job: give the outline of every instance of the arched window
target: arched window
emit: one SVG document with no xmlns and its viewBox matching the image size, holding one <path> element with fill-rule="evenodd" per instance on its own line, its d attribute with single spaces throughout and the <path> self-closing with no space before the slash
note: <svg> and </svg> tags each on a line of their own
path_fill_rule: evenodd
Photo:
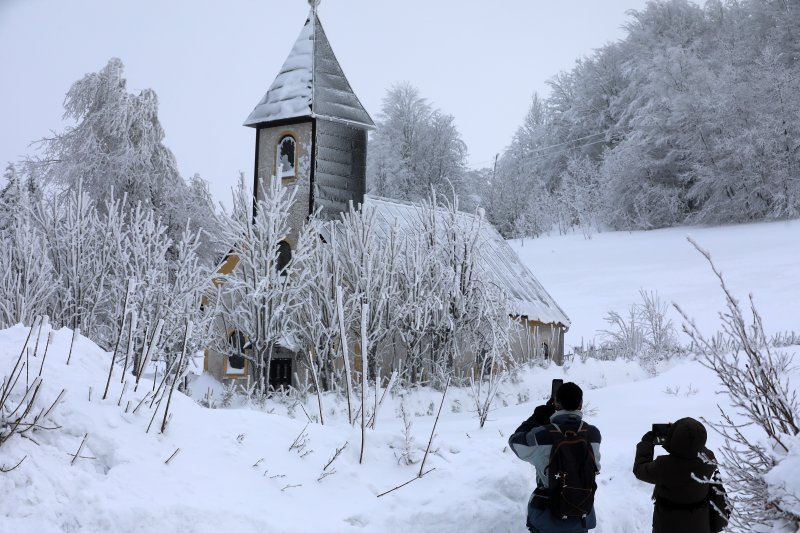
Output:
<svg viewBox="0 0 800 533">
<path fill-rule="evenodd" d="M 278 245 L 276 267 L 277 272 L 282 272 L 286 268 L 290 261 L 292 256 L 291 246 L 285 241 L 280 241 Z"/>
<path fill-rule="evenodd" d="M 246 347 L 246 337 L 239 331 L 232 331 L 228 338 L 229 343 L 231 347 L 231 353 L 229 356 L 229 365 L 231 369 L 240 370 L 244 369 L 245 364 L 244 351 Z"/>
<path fill-rule="evenodd" d="M 296 177 L 297 152 L 297 144 L 295 138 L 291 135 L 284 135 L 278 142 L 276 154 L 276 176 L 281 179 L 286 178 L 292 178 Z"/>
</svg>

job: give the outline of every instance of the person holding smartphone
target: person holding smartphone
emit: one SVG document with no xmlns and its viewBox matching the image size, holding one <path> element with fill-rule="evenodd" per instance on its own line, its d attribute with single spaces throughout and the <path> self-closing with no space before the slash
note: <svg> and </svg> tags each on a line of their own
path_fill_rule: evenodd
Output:
<svg viewBox="0 0 800 533">
<path fill-rule="evenodd" d="M 714 517 L 709 514 L 714 512 L 709 502 L 713 495 L 710 481 L 714 479 L 714 484 L 721 490 L 716 473 L 715 455 L 706 447 L 707 433 L 703 424 L 688 416 L 668 425 L 654 424 L 653 429 L 644 434 L 636 449 L 633 472 L 637 479 L 655 485 L 653 493 L 654 507 L 652 526 L 653 533 L 710 533 L 720 530 L 711 524 Z M 660 444 L 669 454 L 654 458 L 654 447 Z"/>
<path fill-rule="evenodd" d="M 546 404 L 536 407 L 533 414 L 516 429 L 509 439 L 509 447 L 518 458 L 534 465 L 536 472 L 536 488 L 528 501 L 526 523 L 528 530 L 533 533 L 585 533 L 596 527 L 596 517 L 593 504 L 596 488 L 595 477 L 599 472 L 601 434 L 598 428 L 583 421 L 583 392 L 577 384 L 553 379 L 551 398 Z"/>
</svg>

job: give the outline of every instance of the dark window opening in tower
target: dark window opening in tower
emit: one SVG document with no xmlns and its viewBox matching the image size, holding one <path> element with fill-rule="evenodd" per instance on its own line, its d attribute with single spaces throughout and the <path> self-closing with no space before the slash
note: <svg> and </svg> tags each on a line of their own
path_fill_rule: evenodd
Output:
<svg viewBox="0 0 800 533">
<path fill-rule="evenodd" d="M 290 262 L 292 255 L 291 246 L 285 241 L 281 241 L 278 245 L 276 268 L 279 273 L 282 273 Z"/>
<path fill-rule="evenodd" d="M 245 364 L 244 352 L 247 346 L 246 337 L 239 331 L 232 331 L 228 338 L 231 348 L 231 355 L 229 355 L 229 364 L 231 369 L 242 370 Z"/>
<path fill-rule="evenodd" d="M 296 177 L 296 154 L 297 156 L 296 143 L 294 137 L 290 135 L 286 135 L 280 139 L 277 147 L 276 172 L 278 178 L 291 178 Z"/>
</svg>

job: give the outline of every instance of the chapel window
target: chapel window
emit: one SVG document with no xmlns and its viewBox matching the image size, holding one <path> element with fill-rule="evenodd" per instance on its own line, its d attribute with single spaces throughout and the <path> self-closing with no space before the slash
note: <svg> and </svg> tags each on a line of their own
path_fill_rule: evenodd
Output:
<svg viewBox="0 0 800 533">
<path fill-rule="evenodd" d="M 248 348 L 246 339 L 242 332 L 238 331 L 232 331 L 228 338 L 231 348 L 231 353 L 229 356 L 229 365 L 231 369 L 238 370 L 244 369 L 245 363 L 245 359 L 243 355 L 246 347 Z"/>
<path fill-rule="evenodd" d="M 283 179 L 296 177 L 297 151 L 297 144 L 295 138 L 291 135 L 284 135 L 277 144 L 276 165 L 276 173 L 277 177 Z"/>
<path fill-rule="evenodd" d="M 288 265 L 291 260 L 292 256 L 292 252 L 291 247 L 286 241 L 280 241 L 278 244 L 276 266 L 276 270 L 281 274 Z"/>
</svg>

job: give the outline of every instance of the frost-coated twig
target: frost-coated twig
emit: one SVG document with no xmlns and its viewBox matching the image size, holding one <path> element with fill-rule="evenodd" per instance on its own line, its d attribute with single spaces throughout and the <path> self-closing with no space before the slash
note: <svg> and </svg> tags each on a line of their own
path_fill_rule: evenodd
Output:
<svg viewBox="0 0 800 533">
<path fill-rule="evenodd" d="M 166 391 L 166 387 L 165 385 L 168 378 L 171 373 L 174 366 L 177 362 L 177 360 L 173 360 L 172 364 L 167 368 L 165 368 L 165 372 L 160 382 L 158 382 L 158 387 L 154 386 L 157 381 L 157 367 L 156 370 L 156 374 L 154 377 L 154 385 L 152 391 L 153 395 L 153 399 L 150 404 L 151 409 L 156 398 L 160 394 L 159 401 L 163 398 Z"/>
<path fill-rule="evenodd" d="M 126 291 L 123 302 L 123 314 L 114 350 L 112 354 L 107 381 L 102 399 L 104 401 L 107 397 L 109 388 L 113 372 L 115 360 L 121 343 L 128 313 L 128 306 L 129 300 L 134 288 L 134 280 L 129 278 Z"/>
<path fill-rule="evenodd" d="M 297 406 L 298 404 L 301 408 L 304 414 L 310 423 L 312 420 L 305 408 L 302 402 L 298 401 Z"/>
<path fill-rule="evenodd" d="M 337 312 L 338 314 L 340 330 L 340 343 L 342 350 L 343 360 L 345 372 L 345 380 L 348 411 L 348 423 L 353 424 L 353 418 L 351 400 L 351 393 L 352 389 L 351 376 L 346 330 L 343 306 L 343 292 L 341 286 L 336 286 L 336 292 Z"/>
<path fill-rule="evenodd" d="M 377 495 L 377 497 L 381 497 L 403 487 L 423 477 L 431 472 L 435 470 L 435 468 L 432 468 L 429 470 L 421 473 L 417 476 L 406 482 L 387 491 L 383 493 Z"/>
<path fill-rule="evenodd" d="M 5 473 L 11 472 L 12 471 L 19 467 L 22 463 L 27 457 L 27 455 L 25 455 L 16 465 L 10 468 L 6 468 L 5 464 L 3 464 L 0 468 L 0 472 Z"/>
<path fill-rule="evenodd" d="M 146 341 L 146 337 L 142 349 L 141 360 L 136 370 L 136 384 L 134 388 L 135 393 L 138 389 L 139 382 L 144 370 L 144 368 L 147 362 L 152 356 L 153 347 L 157 345 L 160 339 L 164 324 L 164 319 L 159 319 L 155 328 L 153 335 L 150 340 L 149 345 Z M 157 378 L 154 377 L 154 384 Z"/>
<path fill-rule="evenodd" d="M 366 404 L 368 384 L 368 363 L 367 326 L 369 311 L 369 304 L 363 303 L 361 307 L 361 358 L 362 362 L 361 383 L 361 448 L 359 458 L 359 464 L 363 463 L 365 445 L 366 423 Z"/>
<path fill-rule="evenodd" d="M 381 408 L 387 393 L 390 393 L 393 387 L 396 382 L 398 374 L 397 370 L 392 372 L 386 388 L 381 396 L 380 401 L 376 405 L 375 410 L 372 415 L 371 424 L 372 429 L 375 429 L 376 422 L 379 409 Z M 376 399 L 378 388 L 376 384 Z"/>
<path fill-rule="evenodd" d="M 162 399 L 163 399 L 163 394 L 161 398 L 156 402 L 155 407 L 155 408 L 151 417 L 151 419 L 146 430 L 147 434 L 151 428 L 153 422 L 160 407 Z"/>
<path fill-rule="evenodd" d="M 319 415 L 320 425 L 324 425 L 323 412 L 322 402 L 321 395 L 321 389 L 319 384 L 318 375 L 318 371 L 314 359 L 313 355 L 310 351 L 306 351 L 307 355 L 311 369 L 312 375 L 314 382 L 318 404 Z"/>
<path fill-rule="evenodd" d="M 123 382 L 123 386 L 118 400 L 118 406 L 121 406 L 121 402 L 124 395 L 127 389 L 128 385 L 127 379 Z M 124 377 L 124 372 L 123 375 Z"/>
<path fill-rule="evenodd" d="M 161 427 L 161 433 L 165 431 L 167 423 L 169 410 L 172 396 L 176 383 L 179 379 L 183 366 L 183 362 L 187 351 L 188 341 L 192 333 L 193 327 L 193 322 L 187 319 L 185 333 L 181 355 L 178 363 L 178 367 L 173 378 L 166 404 L 163 421 Z"/>
<path fill-rule="evenodd" d="M 69 349 L 68 356 L 66 363 L 68 365 L 69 365 L 71 358 L 76 337 L 80 335 L 80 328 L 76 327 L 73 331 Z"/>
<path fill-rule="evenodd" d="M 145 402 L 149 398 L 151 394 L 154 394 L 150 391 L 148 391 L 133 410 L 134 415 Z"/>
<path fill-rule="evenodd" d="M 43 326 L 47 324 L 48 320 L 48 316 L 42 316 L 39 322 L 39 327 L 37 332 L 37 336 L 34 351 L 32 356 L 37 357 L 39 344 L 42 330 Z"/>
<path fill-rule="evenodd" d="M 308 434 L 307 436 L 306 430 L 309 424 L 308 422 L 300 433 L 294 440 L 290 446 L 288 452 L 294 449 L 301 450 L 306 446 L 307 440 Z"/>
<path fill-rule="evenodd" d="M 54 333 L 53 331 L 49 331 L 47 339 L 45 349 L 42 360 L 40 364 L 38 375 L 40 377 L 42 374 L 43 368 L 45 364 L 47 355 L 48 353 L 50 344 L 51 344 Z"/>
<path fill-rule="evenodd" d="M 81 452 L 83 448 L 88 437 L 88 431 L 84 436 L 80 444 L 78 449 L 73 458 L 70 464 L 73 465 L 80 455 Z"/>
<path fill-rule="evenodd" d="M 285 491 L 290 488 L 297 488 L 302 486 L 302 484 L 288 484 L 281 489 L 281 491 Z"/>
<path fill-rule="evenodd" d="M 123 364 L 123 370 L 121 374 L 120 382 L 124 382 L 129 360 L 131 360 L 134 347 L 135 334 L 138 326 L 138 313 L 132 310 L 129 328 L 128 341 L 125 358 Z"/>
<path fill-rule="evenodd" d="M 446 395 L 449 386 L 450 378 L 448 377 L 444 388 L 442 398 L 436 418 L 435 418 L 428 444 L 420 466 L 419 477 L 423 477 L 423 471 L 426 459 L 429 453 L 432 443 L 434 437 L 435 429 L 439 419 Z"/>
<path fill-rule="evenodd" d="M 21 374 L 20 364 L 25 365 L 23 361 L 23 356 L 27 353 L 27 349 L 32 333 L 36 325 L 36 320 L 41 317 L 35 317 L 33 322 L 29 330 L 25 343 L 24 343 L 16 362 L 7 380 L 4 377 L 4 384 L 2 392 L 0 395 L 0 406 L 4 405 L 9 395 L 16 384 L 17 380 Z M 16 373 L 17 377 L 13 378 Z M 20 372 L 17 374 L 18 368 Z"/>
<path fill-rule="evenodd" d="M 325 465 L 323 468 L 323 471 L 327 470 L 339 456 L 342 452 L 347 446 L 349 442 L 345 442 L 343 446 L 341 447 L 337 447 L 334 454 L 331 458 Z"/>
<path fill-rule="evenodd" d="M 176 449 L 168 459 L 166 459 L 165 464 L 168 465 L 173 458 L 179 453 L 180 449 L 181 448 L 176 448 Z"/>
</svg>

